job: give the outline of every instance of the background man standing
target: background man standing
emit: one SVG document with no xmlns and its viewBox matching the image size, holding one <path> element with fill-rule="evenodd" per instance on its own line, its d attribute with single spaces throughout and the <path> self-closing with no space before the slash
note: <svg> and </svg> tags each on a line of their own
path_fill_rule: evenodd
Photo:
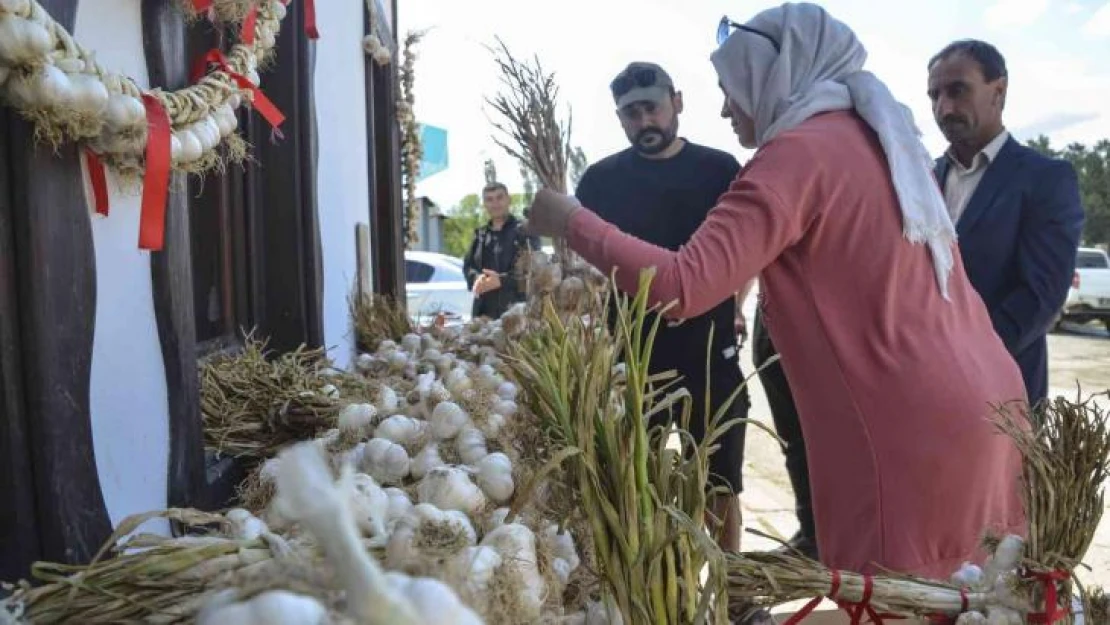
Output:
<svg viewBox="0 0 1110 625">
<path fill-rule="evenodd" d="M 1030 402 L 1036 405 L 1047 397 L 1048 386 L 1046 334 L 1065 301 L 1074 270 L 1076 255 L 1084 219 L 1076 172 L 1067 161 L 1046 157 L 1012 139 L 1002 122 L 1008 79 L 1004 57 L 990 44 L 974 40 L 962 40 L 950 44 L 929 61 L 928 91 L 936 122 L 950 143 L 945 155 L 936 161 L 936 171 L 951 215 L 956 225 L 962 258 L 968 277 L 988 308 L 995 329 L 1020 366 Z"/>
<path fill-rule="evenodd" d="M 540 245 L 539 237 L 528 237 L 520 227 L 522 223 L 510 211 L 511 202 L 506 186 L 498 182 L 491 182 L 484 187 L 482 193 L 483 205 L 489 217 L 487 224 L 475 230 L 475 237 L 464 259 L 464 272 L 468 285 L 475 295 L 472 311 L 472 317 L 486 316 L 494 319 L 498 318 L 515 303 L 524 301 L 526 295 L 518 286 L 514 270 L 521 251 L 528 249 L 538 249 Z"/>
<path fill-rule="evenodd" d="M 681 93 L 675 91 L 671 78 L 659 65 L 633 62 L 612 81 L 610 88 L 617 107 L 617 116 L 632 146 L 592 165 L 586 170 L 575 192 L 580 202 L 627 233 L 676 251 L 695 231 L 741 169 L 735 158 L 724 152 L 695 144 L 678 136 L 678 118 L 683 106 Z M 669 327 L 662 321 L 653 348 L 651 367 L 653 373 L 675 370 L 683 379 L 682 385 L 690 391 L 693 399 L 692 435 L 701 440 L 706 412 L 706 360 L 709 355 L 711 400 L 708 407 L 714 413 L 743 382 L 738 360 L 738 349 L 734 326 L 737 302 L 731 297 L 706 314 Z M 711 457 L 711 472 L 738 494 L 741 488 L 745 425 L 733 426 L 719 443 L 721 448 Z M 740 540 L 740 506 L 736 496 L 715 500 L 713 513 L 724 522 L 720 543 L 724 549 L 738 551 Z M 735 399 L 728 419 L 747 416 L 749 401 L 746 389 Z"/>
</svg>

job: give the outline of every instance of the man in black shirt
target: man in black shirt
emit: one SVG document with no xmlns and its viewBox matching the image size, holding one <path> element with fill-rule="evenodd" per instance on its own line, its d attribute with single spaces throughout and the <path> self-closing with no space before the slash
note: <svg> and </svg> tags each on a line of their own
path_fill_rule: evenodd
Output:
<svg viewBox="0 0 1110 625">
<path fill-rule="evenodd" d="M 682 110 L 682 97 L 665 71 L 656 64 L 632 63 L 610 84 L 620 122 L 632 146 L 588 167 L 574 193 L 582 204 L 623 231 L 673 251 L 686 243 L 739 172 L 739 162 L 725 152 L 694 144 L 678 136 L 678 115 Z M 677 371 L 693 399 L 692 434 L 701 441 L 706 414 L 714 414 L 743 382 L 734 327 L 736 303 L 731 297 L 704 315 L 674 324 L 661 323 L 653 347 L 651 372 Z M 745 425 L 734 425 L 719 442 L 720 447 L 711 458 L 711 471 L 717 482 L 727 484 L 736 495 L 740 492 Z M 725 550 L 739 551 L 740 534 L 740 506 L 735 494 L 713 502 L 713 514 L 725 521 L 720 543 Z M 749 400 L 745 389 L 736 398 L 724 420 L 747 416 Z M 711 402 L 706 406 L 707 356 L 710 360 L 709 385 Z"/>
<path fill-rule="evenodd" d="M 521 251 L 528 249 L 538 249 L 540 245 L 539 238 L 526 235 L 521 228 L 522 223 L 510 211 L 510 198 L 504 183 L 492 182 L 483 189 L 482 196 L 483 205 L 489 217 L 487 224 L 475 230 L 475 237 L 464 259 L 464 272 L 468 286 L 474 293 L 472 316 L 476 318 L 482 316 L 497 319 L 515 303 L 524 301 L 526 294 L 518 286 L 514 270 Z"/>
</svg>

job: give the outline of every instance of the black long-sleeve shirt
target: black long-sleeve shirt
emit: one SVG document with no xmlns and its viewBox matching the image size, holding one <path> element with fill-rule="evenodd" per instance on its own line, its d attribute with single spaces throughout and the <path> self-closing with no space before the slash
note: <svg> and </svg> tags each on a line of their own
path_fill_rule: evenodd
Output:
<svg viewBox="0 0 1110 625">
<path fill-rule="evenodd" d="M 475 297 L 472 315 L 476 317 L 483 315 L 497 319 L 513 304 L 524 300 L 526 295 L 518 285 L 515 274 L 515 266 L 521 252 L 527 249 L 538 249 L 540 245 L 539 238 L 526 235 L 521 229 L 521 222 L 511 214 L 498 230 L 490 222 L 475 231 L 475 237 L 464 259 L 464 272 L 468 286 L 472 290 L 477 279 L 486 270 L 491 270 L 499 274 L 501 288 Z"/>
</svg>

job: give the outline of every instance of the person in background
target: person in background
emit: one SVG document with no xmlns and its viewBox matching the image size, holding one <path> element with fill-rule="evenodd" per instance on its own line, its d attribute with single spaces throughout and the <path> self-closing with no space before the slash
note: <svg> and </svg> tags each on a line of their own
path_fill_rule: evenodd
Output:
<svg viewBox="0 0 1110 625">
<path fill-rule="evenodd" d="M 482 316 L 497 319 L 515 303 L 524 301 L 526 295 L 517 283 L 515 268 L 521 251 L 540 248 L 540 238 L 526 235 L 521 229 L 521 223 L 510 211 L 511 200 L 506 186 L 499 182 L 491 182 L 482 189 L 482 202 L 490 221 L 475 230 L 475 237 L 464 259 L 464 273 L 468 286 L 474 293 L 472 316 L 476 318 Z"/>
<path fill-rule="evenodd" d="M 588 166 L 574 192 L 579 200 L 624 231 L 670 250 L 678 250 L 694 233 L 741 167 L 735 158 L 725 152 L 700 145 L 679 136 L 679 118 L 684 102 L 667 72 L 655 63 L 634 62 L 625 67 L 609 84 L 619 122 L 631 146 Z M 708 311 L 673 325 L 661 322 L 652 347 L 651 374 L 676 371 L 692 398 L 691 434 L 699 441 L 705 436 L 705 416 L 715 414 L 743 384 L 734 323 L 737 318 L 737 303 L 730 297 Z M 740 551 L 741 512 L 737 496 L 742 490 L 741 476 L 745 435 L 744 422 L 730 427 L 718 442 L 720 446 L 710 459 L 711 483 L 728 486 L 733 495 L 717 497 L 713 505 L 713 516 L 723 524 L 717 537 L 723 549 Z M 750 404 L 746 389 L 742 389 L 733 401 L 724 419 L 745 418 Z M 710 390 L 710 403 L 706 403 L 706 384 Z"/>
<path fill-rule="evenodd" d="M 995 330 L 1020 366 L 1030 402 L 1035 405 L 1046 399 L 1048 390 L 1047 333 L 1064 305 L 1072 279 L 1084 220 L 1076 172 L 1066 160 L 1049 158 L 1015 141 L 1001 121 L 1007 95 L 1008 75 L 1004 58 L 994 46 L 978 40 L 962 40 L 949 44 L 929 61 L 928 93 L 936 122 L 950 144 L 945 154 L 936 161 L 936 176 L 942 187 L 948 211 L 957 228 L 960 251 L 969 279 L 986 304 Z"/>
<path fill-rule="evenodd" d="M 759 275 L 762 298 L 762 319 L 782 357 L 804 433 L 820 559 L 831 568 L 867 574 L 889 571 L 945 580 L 966 561 L 984 563 L 983 532 L 1029 534 L 1020 489 L 1022 457 L 1012 438 L 1000 435 L 993 420 L 1002 406 L 1027 428 L 1028 403 L 1020 370 L 995 332 L 983 300 L 970 284 L 958 252 L 955 230 L 933 172 L 933 164 L 908 111 L 879 79 L 863 69 L 867 53 L 850 28 L 813 3 L 789 3 L 760 13 L 743 25 L 722 19 L 718 49 L 710 56 L 726 97 L 722 116 L 730 119 L 741 144 L 757 151 L 686 244 L 674 252 L 620 231 L 573 197 L 543 189 L 532 203 L 528 229 L 532 234 L 565 237 L 569 247 L 628 291 L 636 291 L 641 268 L 655 268 L 649 295 L 650 304 L 673 304 L 665 314 L 672 319 L 702 315 Z"/>
</svg>

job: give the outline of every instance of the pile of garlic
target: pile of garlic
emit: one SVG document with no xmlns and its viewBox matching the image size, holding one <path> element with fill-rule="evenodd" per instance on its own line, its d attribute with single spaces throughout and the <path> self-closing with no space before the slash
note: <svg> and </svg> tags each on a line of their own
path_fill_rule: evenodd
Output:
<svg viewBox="0 0 1110 625">
<path fill-rule="evenodd" d="M 559 599 L 580 561 L 573 536 L 553 523 L 528 514 L 506 521 L 518 486 L 513 471 L 519 451 L 504 443 L 507 425 L 519 414 L 518 388 L 499 373 L 497 354 L 464 331 L 448 339 L 472 354 L 463 359 L 432 334 L 408 334 L 398 342 L 384 340 L 374 353 L 360 355 L 355 367 L 369 378 L 384 382 L 374 403 L 352 403 L 341 409 L 336 427 L 306 445 L 329 460 L 332 473 L 350 473 L 342 480 L 350 522 L 367 545 L 383 550 L 382 564 L 390 573 L 439 580 L 488 622 L 531 621 L 554 615 L 562 617 Z M 265 482 L 276 483 L 279 492 L 258 521 L 265 530 L 256 529 L 253 538 L 272 534 L 295 536 L 303 529 L 302 513 L 280 494 L 285 455 L 265 461 L 258 475 Z M 465 406 L 482 406 L 470 412 Z"/>
<path fill-rule="evenodd" d="M 86 140 L 89 147 L 113 165 L 138 167 L 144 153 L 147 134 L 146 110 L 142 100 L 143 92 L 131 78 L 101 68 L 34 0 L 0 0 L 0 99 L 37 121 L 57 127 L 72 140 Z M 169 113 L 172 123 L 171 160 L 176 167 L 187 167 L 209 154 L 238 128 L 237 107 L 251 99 L 250 90 L 242 90 L 228 77 L 210 79 L 176 93 L 189 101 L 190 112 L 187 123 L 177 121 L 173 98 L 155 93 Z M 281 0 L 264 0 L 259 4 L 255 42 L 249 46 L 241 44 L 229 57 L 232 68 L 258 86 L 258 65 L 273 49 L 281 22 L 288 11 Z"/>
</svg>

